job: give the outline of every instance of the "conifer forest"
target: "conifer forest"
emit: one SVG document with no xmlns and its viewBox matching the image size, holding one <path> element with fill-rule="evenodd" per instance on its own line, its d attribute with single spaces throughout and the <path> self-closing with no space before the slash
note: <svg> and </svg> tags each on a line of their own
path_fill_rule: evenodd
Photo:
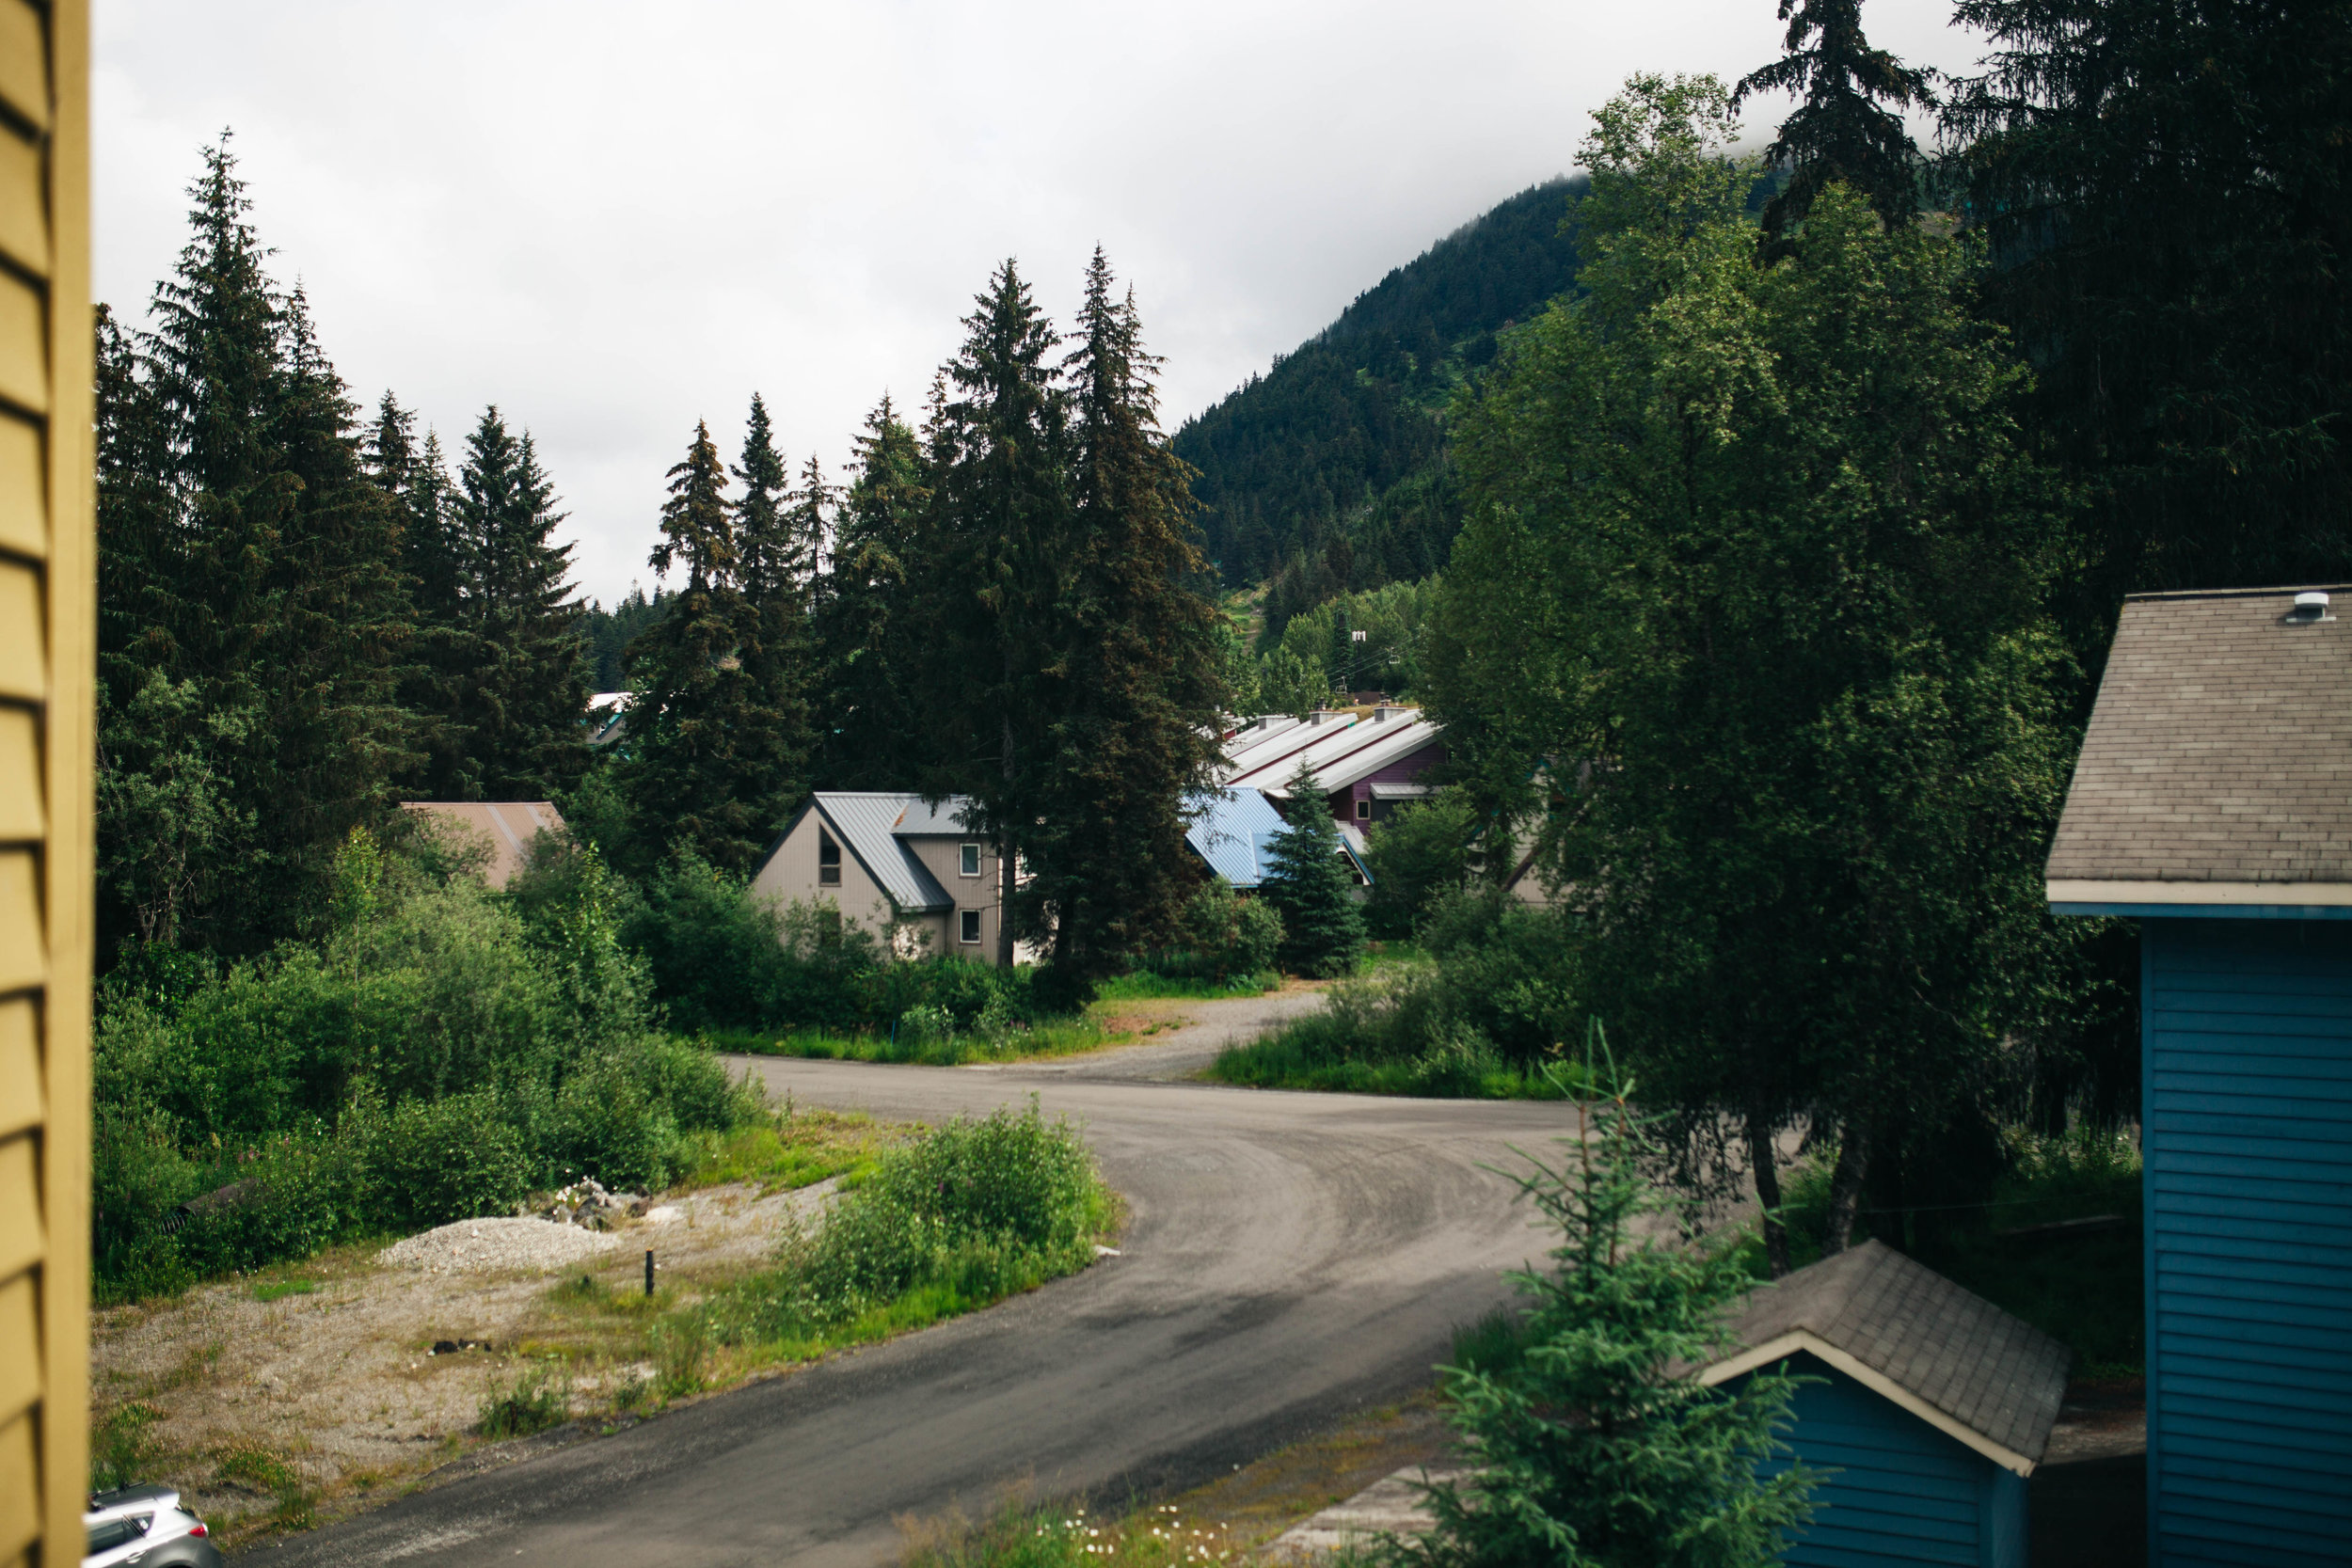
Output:
<svg viewBox="0 0 2352 1568">
<path fill-rule="evenodd" d="M 594 605 L 574 581 L 564 497 L 522 408 L 490 399 L 467 429 L 427 429 L 394 390 L 355 390 L 271 250 L 227 135 L 194 159 L 184 250 L 149 299 L 100 307 L 98 1273 L 116 1300 L 371 1234 L 501 1209 L 583 1172 L 652 1189 L 687 1168 L 691 1140 L 764 1116 L 707 1047 L 803 1030 L 867 1038 L 1066 1023 L 1108 986 L 1279 971 L 1331 983 L 1329 1006 L 1222 1058 L 1209 1075 L 1237 1084 L 1501 1099 L 1616 1090 L 1612 1180 L 1707 1200 L 1749 1182 L 1764 1205 L 1744 1268 L 1772 1277 L 1875 1236 L 1968 1280 L 1995 1196 L 2106 1157 L 2139 1113 L 2138 934 L 2129 920 L 2052 918 L 2042 871 L 2125 593 L 2352 581 L 2352 10 L 2218 0 L 1957 0 L 1986 53 L 1970 75 L 1915 69 L 1866 38 L 1860 0 L 1780 0 L 1787 47 L 1741 80 L 1664 72 L 1630 78 L 1543 182 L 1444 236 L 1214 406 L 1175 419 L 1135 292 L 1098 247 L 1073 318 L 1049 321 L 1021 259 L 978 278 L 958 346 L 916 402 L 877 397 L 838 471 L 755 396 L 671 432 L 665 499 L 642 526 L 655 592 Z M 746 888 L 795 811 L 820 789 L 964 798 L 969 830 L 1018 866 L 996 967 L 936 954 L 893 964 L 889 938 L 755 901 Z M 1436 784 L 1364 833 L 1361 897 L 1305 774 L 1247 920 L 1184 838 L 1241 721 L 1346 704 L 1361 690 L 1419 706 L 1445 736 Z M 502 892 L 405 801 L 554 801 L 566 825 Z M 2100 1367 L 2138 1365 L 2137 1261 L 2113 1300 L 2066 1279 L 2001 1298 Z M 160 1217 L 234 1177 L 246 1155 L 272 1170 L 272 1201 L 167 1232 Z M 1775 1482 L 1736 1550 L 1575 1560 L 1764 1562 L 1802 1488 Z M 596 694 L 627 693 L 618 739 L 592 743 Z M 1744 1289 L 1711 1272 L 1677 1283 L 1713 1307 Z"/>
</svg>

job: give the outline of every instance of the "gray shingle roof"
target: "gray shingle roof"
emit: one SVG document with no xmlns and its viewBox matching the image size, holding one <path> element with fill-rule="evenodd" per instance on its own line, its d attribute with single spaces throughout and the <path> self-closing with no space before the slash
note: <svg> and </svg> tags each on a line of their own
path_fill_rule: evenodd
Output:
<svg viewBox="0 0 2352 1568">
<path fill-rule="evenodd" d="M 2046 867 L 2052 880 L 2352 883 L 2352 597 L 2341 587 L 2325 621 L 2292 614 L 2294 588 L 2209 594 L 2133 595 L 2126 601 Z"/>
<path fill-rule="evenodd" d="M 950 797 L 934 813 L 917 794 L 864 792 L 818 792 L 811 798 L 811 806 L 818 811 L 901 913 L 929 912 L 954 908 L 954 900 L 902 840 L 907 835 L 961 834 L 963 831 L 953 817 L 969 803 L 963 797 Z"/>
<path fill-rule="evenodd" d="M 1920 1401 L 2032 1464 L 2041 1462 L 2062 1396 L 2070 1354 L 2061 1343 L 1883 1243 L 1868 1241 L 1755 1291 L 1733 1329 L 1741 1345 L 1757 1348 L 1800 1330 L 1851 1356 Z"/>
</svg>

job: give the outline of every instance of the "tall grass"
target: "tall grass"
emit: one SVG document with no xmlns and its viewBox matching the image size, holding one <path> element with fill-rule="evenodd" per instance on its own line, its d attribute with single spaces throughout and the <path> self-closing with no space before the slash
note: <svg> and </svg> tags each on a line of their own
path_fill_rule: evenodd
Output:
<svg viewBox="0 0 2352 1568">
<path fill-rule="evenodd" d="M 1086 1267 L 1118 1220 L 1118 1204 L 1074 1127 L 1064 1120 L 1045 1121 L 1034 1100 L 1024 1112 L 1002 1108 L 984 1118 L 956 1120 L 878 1154 L 865 1180 L 842 1196 L 820 1222 L 788 1235 L 774 1267 L 735 1284 L 679 1314 L 669 1333 L 702 1334 L 710 1346 L 792 1359 L 975 1308 Z"/>
</svg>

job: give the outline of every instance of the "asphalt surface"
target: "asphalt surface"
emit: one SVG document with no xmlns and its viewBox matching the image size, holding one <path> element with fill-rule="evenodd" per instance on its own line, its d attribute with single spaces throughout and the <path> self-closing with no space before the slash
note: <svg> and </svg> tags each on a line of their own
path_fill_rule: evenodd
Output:
<svg viewBox="0 0 2352 1568">
<path fill-rule="evenodd" d="M 1315 1002 L 1288 996 L 1186 1006 L 1201 1022 L 1144 1048 L 987 1071 L 755 1058 L 739 1063 L 797 1101 L 933 1122 L 1038 1096 L 1047 1113 L 1077 1120 L 1131 1212 L 1120 1256 L 994 1308 L 674 1411 L 634 1429 L 462 1478 L 240 1559 L 273 1566 L 351 1563 L 630 1565 L 874 1564 L 897 1558 L 901 1519 L 983 1509 L 1009 1484 L 1111 1502 L 1182 1489 L 1423 1384 L 1456 1327 L 1507 1299 L 1502 1271 L 1541 1253 L 1545 1242 L 1493 1165 L 1517 1166 L 1510 1145 L 1541 1151 L 1574 1124 L 1569 1107 L 1252 1091 L 1163 1080 L 1197 1066 L 1221 1042 Z"/>
</svg>

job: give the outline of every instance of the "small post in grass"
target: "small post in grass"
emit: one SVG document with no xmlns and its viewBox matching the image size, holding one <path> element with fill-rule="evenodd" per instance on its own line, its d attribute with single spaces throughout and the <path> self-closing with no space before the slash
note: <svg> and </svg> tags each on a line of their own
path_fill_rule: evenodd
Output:
<svg viewBox="0 0 2352 1568">
<path fill-rule="evenodd" d="M 655 1256 L 653 1251 L 649 1248 L 644 1255 L 644 1295 L 649 1299 L 653 1296 L 655 1290 Z"/>
</svg>

